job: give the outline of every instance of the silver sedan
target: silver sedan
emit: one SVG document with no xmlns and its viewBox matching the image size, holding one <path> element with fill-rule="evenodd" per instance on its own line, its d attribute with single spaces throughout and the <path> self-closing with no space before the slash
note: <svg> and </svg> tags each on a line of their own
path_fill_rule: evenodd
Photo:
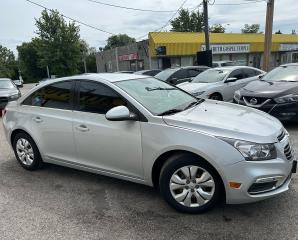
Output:
<svg viewBox="0 0 298 240">
<path fill-rule="evenodd" d="M 199 100 L 178 88 L 151 77 L 127 74 L 89 74 L 59 79 L 42 83 L 17 101 L 9 103 L 4 112 L 3 121 L 7 139 L 11 145 L 21 166 L 29 170 L 38 169 L 45 162 L 52 163 L 157 187 L 167 202 L 177 210 L 190 213 L 199 213 L 210 209 L 220 200 L 230 203 L 246 203 L 265 199 L 279 194 L 288 190 L 292 174 L 296 169 L 296 164 L 289 139 L 289 135 L 278 120 L 264 113 L 241 106 L 208 100 Z"/>
</svg>

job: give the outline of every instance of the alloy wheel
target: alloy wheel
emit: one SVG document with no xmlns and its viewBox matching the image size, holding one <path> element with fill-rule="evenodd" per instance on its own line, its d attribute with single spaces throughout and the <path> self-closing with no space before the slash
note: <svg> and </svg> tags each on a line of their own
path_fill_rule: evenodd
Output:
<svg viewBox="0 0 298 240">
<path fill-rule="evenodd" d="M 23 164 L 27 166 L 29 166 L 33 163 L 34 159 L 34 154 L 33 149 L 31 145 L 28 140 L 27 140 L 23 138 L 19 138 L 16 144 L 16 150 L 18 157 Z"/>
<path fill-rule="evenodd" d="M 206 170 L 200 167 L 191 165 L 193 166 L 186 166 L 178 169 L 172 176 L 170 180 L 170 190 L 173 198 L 180 204 L 187 207 L 200 207 L 208 203 L 212 198 L 215 192 L 215 182 L 213 178 L 210 173 Z"/>
</svg>

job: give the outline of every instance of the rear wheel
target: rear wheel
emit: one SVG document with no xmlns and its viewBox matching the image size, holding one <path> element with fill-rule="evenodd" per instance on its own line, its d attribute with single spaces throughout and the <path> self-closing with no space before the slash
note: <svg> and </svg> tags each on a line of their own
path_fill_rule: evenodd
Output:
<svg viewBox="0 0 298 240">
<path fill-rule="evenodd" d="M 221 184 L 221 180 L 216 172 L 209 164 L 190 154 L 184 154 L 171 157 L 162 168 L 160 176 L 160 187 L 161 193 L 167 202 L 174 208 L 179 211 L 189 213 L 201 213 L 210 209 L 217 203 L 220 198 L 222 189 Z"/>
<path fill-rule="evenodd" d="M 222 99 L 224 98 L 220 95 L 222 94 L 216 93 L 212 94 L 209 96 L 209 99 L 220 101 L 224 100 Z"/>
<path fill-rule="evenodd" d="M 27 134 L 23 132 L 21 132 L 16 135 L 13 140 L 13 149 L 16 157 L 21 166 L 27 170 L 34 170 L 42 166 L 42 160 L 38 149 L 35 143 L 31 137 Z"/>
</svg>

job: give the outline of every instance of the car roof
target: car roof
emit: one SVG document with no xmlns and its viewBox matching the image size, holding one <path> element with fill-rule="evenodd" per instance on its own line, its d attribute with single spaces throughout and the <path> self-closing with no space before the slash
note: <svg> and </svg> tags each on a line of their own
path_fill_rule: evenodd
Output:
<svg viewBox="0 0 298 240">
<path fill-rule="evenodd" d="M 139 73 L 143 73 L 151 71 L 163 71 L 159 69 L 148 69 L 146 70 L 141 70 L 133 73 L 135 73 L 135 74 Z"/>
<path fill-rule="evenodd" d="M 90 74 L 87 74 L 77 75 L 69 77 L 60 78 L 54 79 L 56 83 L 56 81 L 67 80 L 72 80 L 70 79 L 79 80 L 89 80 L 100 81 L 117 82 L 121 81 L 139 79 L 148 78 L 148 76 L 144 75 L 140 75 L 124 73 L 94 73 Z"/>
<path fill-rule="evenodd" d="M 9 78 L 0 78 L 0 82 L 2 80 L 10 80 L 11 82 L 11 79 Z"/>
<path fill-rule="evenodd" d="M 213 61 L 213 63 L 222 63 L 233 62 L 235 61 L 226 60 L 224 61 Z"/>
<path fill-rule="evenodd" d="M 255 67 L 245 66 L 227 66 L 223 67 L 217 67 L 212 69 L 219 70 L 226 70 L 230 71 L 240 69 L 246 68 L 247 69 L 252 69 L 262 71 L 261 69 L 253 68 Z"/>
<path fill-rule="evenodd" d="M 281 67 L 292 66 L 298 66 L 298 63 L 290 63 L 288 64 L 284 64 L 280 65 Z"/>
</svg>

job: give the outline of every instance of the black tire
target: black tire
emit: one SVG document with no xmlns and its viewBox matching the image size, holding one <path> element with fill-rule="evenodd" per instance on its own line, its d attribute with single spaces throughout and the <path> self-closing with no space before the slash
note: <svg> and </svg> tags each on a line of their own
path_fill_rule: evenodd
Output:
<svg viewBox="0 0 298 240">
<path fill-rule="evenodd" d="M 159 181 L 160 192 L 168 204 L 178 211 L 186 213 L 196 214 L 205 212 L 213 208 L 224 195 L 223 190 L 222 182 L 217 172 L 205 161 L 191 154 L 180 154 L 170 157 L 164 165 L 161 170 Z M 176 201 L 171 192 L 170 186 L 171 178 L 176 171 L 183 167 L 190 166 L 190 165 L 198 167 L 207 171 L 212 177 L 214 181 L 214 190 L 212 198 L 206 203 L 200 206 L 194 206 L 190 207 L 183 205 L 177 201 Z M 194 193 L 187 193 L 190 194 L 194 195 Z M 189 189 L 185 191 L 190 191 Z"/>
<path fill-rule="evenodd" d="M 42 167 L 43 163 L 40 153 L 37 146 L 34 141 L 28 134 L 24 132 L 19 132 L 21 133 L 16 134 L 12 142 L 13 148 L 16 158 L 20 164 L 24 169 L 32 171 Z M 20 139 L 24 139 L 28 141 L 31 147 L 33 154 L 33 160 L 31 164 L 24 164 L 22 160 L 20 158 L 17 151 L 17 144 Z"/>
<path fill-rule="evenodd" d="M 223 97 L 220 95 L 222 94 L 216 93 L 212 94 L 209 96 L 209 99 L 220 101 L 223 101 Z"/>
</svg>

